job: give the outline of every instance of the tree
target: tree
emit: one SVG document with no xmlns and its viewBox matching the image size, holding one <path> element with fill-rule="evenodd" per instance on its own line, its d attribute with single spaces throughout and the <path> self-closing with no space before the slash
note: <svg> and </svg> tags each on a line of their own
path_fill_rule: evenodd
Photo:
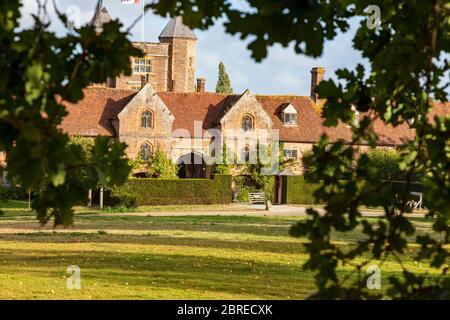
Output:
<svg viewBox="0 0 450 320">
<path fill-rule="evenodd" d="M 58 17 L 68 30 L 66 36 L 58 37 L 48 29 L 50 25 L 47 8 L 47 1 L 38 1 L 38 12 L 33 15 L 34 23 L 33 28 L 26 30 L 19 29 L 21 0 L 11 0 L 0 3 L 0 67 L 2 74 L 0 81 L 0 151 L 7 153 L 7 169 L 9 176 L 17 180 L 24 189 L 39 190 L 39 194 L 33 202 L 33 206 L 41 223 L 45 223 L 54 218 L 54 225 L 68 225 L 72 223 L 74 204 L 87 200 L 88 190 L 100 184 L 118 185 L 124 182 L 128 175 L 129 169 L 124 152 L 125 145 L 106 138 L 96 139 L 92 147 L 90 160 L 83 158 L 80 145 L 69 144 L 69 137 L 59 128 L 63 118 L 68 114 L 62 102 L 76 103 L 83 98 L 83 89 L 92 83 L 101 83 L 122 73 L 131 74 L 129 56 L 141 56 L 140 50 L 135 49 L 127 39 L 127 32 L 120 32 L 122 25 L 116 20 L 105 25 L 101 34 L 97 34 L 93 26 L 85 26 L 75 29 L 70 29 L 68 18 L 57 10 Z M 85 183 L 80 184 L 78 179 L 81 171 L 87 172 Z"/>
<path fill-rule="evenodd" d="M 233 93 L 233 89 L 232 89 L 229 77 L 222 62 L 219 63 L 219 68 L 218 79 L 216 87 L 216 93 L 222 93 L 231 94 Z"/>
<path fill-rule="evenodd" d="M 240 33 L 241 39 L 252 38 L 248 47 L 254 59 L 260 61 L 267 56 L 267 48 L 275 44 L 286 47 L 291 44 L 297 53 L 315 57 L 322 55 L 325 40 L 331 40 L 340 32 L 349 31 L 349 19 L 360 17 L 359 27 L 353 40 L 353 45 L 367 60 L 369 68 L 357 64 L 353 69 L 341 69 L 336 72 L 336 80 L 323 81 L 317 89 L 320 99 L 326 99 L 322 111 L 324 125 L 331 127 L 343 122 L 349 125 L 352 131 L 351 143 L 340 141 L 333 143 L 324 134 L 306 161 L 311 171 L 307 176 L 310 181 L 321 182 L 315 193 L 316 200 L 325 203 L 325 215 L 312 208 L 308 210 L 309 219 L 298 223 L 290 229 L 293 236 L 304 236 L 309 240 L 305 245 L 309 258 L 303 268 L 315 272 L 318 291 L 313 298 L 365 298 L 380 297 L 365 290 L 366 277 L 362 269 L 374 259 L 380 262 L 390 258 L 398 262 L 403 271 L 403 279 L 391 277 L 386 296 L 394 298 L 450 298 L 450 280 L 446 275 L 449 263 L 450 217 L 450 154 L 448 144 L 450 140 L 450 116 L 431 115 L 437 103 L 448 99 L 450 38 L 450 4 L 444 0 L 413 1 L 401 0 L 393 2 L 357 0 L 317 1 L 247 1 L 248 8 L 243 12 L 231 5 L 230 1 L 222 0 L 207 2 L 180 0 L 175 2 L 155 1 L 146 7 L 159 14 L 183 15 L 185 23 L 191 27 L 205 29 L 214 24 L 219 17 L 224 17 L 226 32 L 233 34 Z M 392 201 L 389 182 L 382 180 L 373 169 L 374 163 L 367 154 L 360 155 L 355 145 L 364 142 L 374 149 L 378 138 L 373 128 L 374 119 L 380 119 L 384 124 L 393 126 L 408 125 L 416 134 L 399 149 L 399 168 L 405 179 L 406 187 L 397 197 L 397 201 Z M 414 273 L 402 263 L 402 255 L 409 245 L 406 236 L 411 237 L 416 234 L 415 226 L 404 215 L 411 183 L 419 171 L 424 189 L 424 202 L 433 221 L 434 238 L 428 235 L 416 235 L 416 241 L 420 246 L 415 259 L 424 260 L 444 276 L 431 279 Z M 331 232 L 349 232 L 361 227 L 366 237 L 350 248 L 340 246 L 332 241 Z M 384 217 L 373 225 L 363 218 L 359 209 L 361 205 L 380 206 L 384 207 Z M 352 270 L 350 276 L 338 273 L 337 268 L 347 264 Z M 354 107 L 363 115 L 359 125 L 354 125 Z M 378 20 L 377 11 L 381 14 Z"/>
<path fill-rule="evenodd" d="M 399 167 L 400 159 L 399 153 L 395 150 L 389 150 L 377 149 L 370 151 L 367 155 L 373 168 L 377 171 L 376 175 L 381 179 L 386 180 L 402 180 L 405 178 L 401 171 Z"/>
<path fill-rule="evenodd" d="M 166 155 L 163 151 L 158 150 L 151 155 L 148 161 L 148 165 L 149 171 L 150 176 L 156 178 L 169 179 L 173 179 L 177 178 L 177 173 L 178 169 L 176 164 L 170 159 Z"/>
</svg>

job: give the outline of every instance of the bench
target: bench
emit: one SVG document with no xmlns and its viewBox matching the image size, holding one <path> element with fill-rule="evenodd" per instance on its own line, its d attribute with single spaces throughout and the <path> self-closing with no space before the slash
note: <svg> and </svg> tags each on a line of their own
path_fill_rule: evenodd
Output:
<svg viewBox="0 0 450 320">
<path fill-rule="evenodd" d="M 253 204 L 265 204 L 265 194 L 262 192 L 250 192 L 248 195 L 250 203 Z"/>
</svg>

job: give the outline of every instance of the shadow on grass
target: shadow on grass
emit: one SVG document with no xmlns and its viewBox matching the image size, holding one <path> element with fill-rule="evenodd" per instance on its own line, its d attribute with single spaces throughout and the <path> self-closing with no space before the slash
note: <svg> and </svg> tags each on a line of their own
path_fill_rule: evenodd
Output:
<svg viewBox="0 0 450 320">
<path fill-rule="evenodd" d="M 198 248 L 230 249 L 259 251 L 263 253 L 279 253 L 296 254 L 304 251 L 300 241 L 293 238 L 292 242 L 282 241 L 265 241 L 243 240 L 239 241 L 202 238 L 179 237 L 152 235 L 123 235 L 107 234 L 63 233 L 56 234 L 48 233 L 32 233 L 28 234 L 6 234 L 0 235 L 0 241 L 8 242 L 39 243 L 114 243 L 119 244 L 158 245 L 183 246 Z"/>
<path fill-rule="evenodd" d="M 303 298 L 312 292 L 314 288 L 312 274 L 303 271 L 297 266 L 290 266 L 273 263 L 267 263 L 228 258 L 206 257 L 180 254 L 128 253 L 107 252 L 104 256 L 100 252 L 78 251 L 72 251 L 62 254 L 58 252 L 46 250 L 33 250 L 33 255 L 24 250 L 18 250 L 10 249 L 2 252 L 4 262 L 0 270 L 5 266 L 14 266 L 14 275 L 24 273 L 30 277 L 60 278 L 65 274 L 65 270 L 68 265 L 73 264 L 80 266 L 82 273 L 82 279 L 106 283 L 113 285 L 125 285 L 126 281 L 129 286 L 157 288 L 163 290 L 170 288 L 181 290 L 209 291 L 234 295 L 245 294 L 254 296 L 255 298 L 268 299 Z"/>
</svg>

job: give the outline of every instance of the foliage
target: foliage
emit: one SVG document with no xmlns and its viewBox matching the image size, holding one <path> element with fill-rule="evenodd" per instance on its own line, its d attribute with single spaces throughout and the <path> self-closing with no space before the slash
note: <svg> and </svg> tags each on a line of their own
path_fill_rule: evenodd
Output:
<svg viewBox="0 0 450 320">
<path fill-rule="evenodd" d="M 315 199 L 313 195 L 314 190 L 318 187 L 318 184 L 314 183 L 307 182 L 303 176 L 282 176 L 283 182 L 282 194 L 283 202 L 289 204 L 315 204 Z"/>
<path fill-rule="evenodd" d="M 134 170 L 145 171 L 145 176 L 149 178 L 174 179 L 178 177 L 177 175 L 178 169 L 176 164 L 168 158 L 164 152 L 158 149 L 158 150 L 150 155 L 149 160 L 143 160 L 139 159 L 130 161 L 130 164 Z"/>
<path fill-rule="evenodd" d="M 110 196 L 108 205 L 109 204 L 115 207 L 133 208 L 137 207 L 137 197 L 135 194 L 119 189 L 113 189 Z"/>
<path fill-rule="evenodd" d="M 336 71 L 336 80 L 323 81 L 317 88 L 319 98 L 326 99 L 322 112 L 325 125 L 331 127 L 344 123 L 351 127 L 352 141 L 338 141 L 332 144 L 325 133 L 306 160 L 312 170 L 308 175 L 308 181 L 321 183 L 315 194 L 316 201 L 325 203 L 325 215 L 309 208 L 309 221 L 297 223 L 290 232 L 295 236 L 306 236 L 309 240 L 305 247 L 310 256 L 303 268 L 315 272 L 318 291 L 314 298 L 379 298 L 381 294 L 374 294 L 365 290 L 363 268 L 373 259 L 385 260 L 394 256 L 403 270 L 401 279 L 392 277 L 386 295 L 393 298 L 450 298 L 450 282 L 446 276 L 449 261 L 450 219 L 450 117 L 429 115 L 436 101 L 446 101 L 450 66 L 448 55 L 450 51 L 450 4 L 444 0 L 412 1 L 408 0 L 392 1 L 341 0 L 335 1 L 246 1 L 249 7 L 244 13 L 225 0 L 203 2 L 186 0 L 173 1 L 155 1 L 147 7 L 159 14 L 183 15 L 185 23 L 192 27 L 206 28 L 212 25 L 218 17 L 224 17 L 226 32 L 233 34 L 240 33 L 242 39 L 251 38 L 249 46 L 253 57 L 259 61 L 267 55 L 267 48 L 275 44 L 292 45 L 296 52 L 315 57 L 322 54 L 325 40 L 335 39 L 338 31 L 349 31 L 349 19 L 356 17 L 361 20 L 352 45 L 367 60 L 368 68 L 358 64 L 353 70 L 343 69 Z M 407 185 L 396 201 L 391 200 L 390 183 L 380 179 L 373 160 L 366 154 L 359 155 L 356 145 L 366 144 L 373 149 L 380 138 L 374 130 L 374 119 L 392 126 L 410 126 L 416 134 L 399 149 L 399 168 Z M 405 237 L 415 235 L 416 229 L 405 216 L 410 186 L 417 173 L 421 174 L 420 181 L 424 187 L 424 202 L 434 220 L 434 232 L 445 235 L 438 241 L 428 236 L 416 236 L 422 248 L 417 256 L 418 261 L 424 260 L 444 276 L 436 279 L 428 279 L 414 275 L 401 261 L 401 254 L 407 250 L 408 242 Z M 348 232 L 362 227 L 365 235 L 355 248 L 341 248 L 331 241 L 330 232 Z M 361 221 L 360 205 L 383 206 L 386 215 L 374 226 Z M 378 4 L 381 11 L 381 20 L 378 28 L 368 28 L 366 6 Z M 353 282 L 336 272 L 342 264 L 353 266 L 353 273 L 358 275 Z M 362 115 L 359 123 L 354 122 L 355 108 Z"/>
<path fill-rule="evenodd" d="M 280 1 L 276 2 L 269 0 L 245 0 L 250 10 L 240 10 L 228 0 L 202 1 L 181 0 L 175 1 L 165 1 L 159 0 L 147 5 L 145 9 L 150 9 L 157 14 L 165 17 L 168 13 L 172 16 L 183 16 L 183 22 L 193 28 L 207 29 L 219 18 L 223 18 L 226 33 L 234 34 L 240 34 L 241 39 L 251 39 L 248 47 L 256 61 L 260 61 L 267 56 L 267 48 L 276 43 L 286 47 L 292 44 L 296 52 L 316 57 L 321 56 L 324 41 L 333 39 L 337 35 L 337 31 L 346 31 L 350 29 L 346 18 L 351 16 L 351 12 L 347 6 L 347 1 L 335 1 L 325 2 L 316 0 L 312 1 Z"/>
<path fill-rule="evenodd" d="M 95 142 L 95 139 L 90 137 L 76 136 L 70 136 L 68 144 L 71 146 L 78 146 L 81 151 L 80 155 L 85 161 L 89 161 L 93 158 L 92 157 L 91 151 L 94 146 Z"/>
<path fill-rule="evenodd" d="M 225 143 L 223 143 L 221 153 L 216 155 L 215 156 L 216 161 L 214 161 L 215 165 L 214 164 L 212 173 L 215 174 L 219 174 L 230 175 L 231 171 L 235 166 L 235 155 L 232 150 L 231 150 L 227 147 Z"/>
<path fill-rule="evenodd" d="M 400 160 L 400 156 L 398 152 L 394 150 L 379 149 L 375 149 L 368 152 L 368 157 L 372 164 L 373 164 L 372 169 L 375 169 L 379 178 L 383 180 L 400 180 L 405 178 L 401 171 L 399 167 Z"/>
<path fill-rule="evenodd" d="M 0 150 L 7 153 L 7 170 L 10 177 L 15 178 L 24 189 L 40 190 L 39 197 L 32 203 L 41 224 L 54 218 L 54 225 L 68 225 L 72 223 L 73 211 L 71 206 L 87 197 L 88 189 L 100 184 L 120 184 L 124 182 L 129 170 L 124 154 L 125 145 L 102 138 L 95 141 L 91 161 L 87 162 L 80 156 L 81 148 L 75 145 L 70 145 L 68 136 L 58 128 L 67 113 L 62 101 L 74 104 L 83 98 L 83 89 L 90 84 L 106 82 L 106 78 L 131 73 L 129 56 L 138 56 L 142 54 L 126 39 L 127 33 L 119 31 L 122 26 L 117 19 L 105 25 L 102 34 L 96 34 L 93 26 L 84 26 L 74 29 L 69 29 L 66 16 L 58 12 L 58 18 L 67 27 L 68 33 L 60 38 L 50 31 L 47 12 L 47 1 L 38 3 L 39 11 L 33 15 L 34 27 L 25 30 L 19 27 L 21 0 L 11 0 L 0 3 L 0 67 L 2 74 L 0 81 Z M 77 182 L 81 170 L 88 172 L 86 184 L 81 185 Z"/>
<path fill-rule="evenodd" d="M 138 179 L 130 179 L 125 185 L 118 187 L 112 189 L 112 195 L 132 194 L 136 196 L 136 204 L 140 206 L 145 205 L 150 205 L 201 204 L 227 204 L 231 202 L 231 177 L 226 175 L 215 175 L 213 179 L 150 179 L 146 178 Z M 105 202 L 109 204 L 107 199 Z"/>
<path fill-rule="evenodd" d="M 281 152 L 279 152 L 275 161 L 273 161 L 272 152 L 271 148 L 269 146 L 259 145 L 257 147 L 257 152 L 256 163 L 247 165 L 250 176 L 253 180 L 258 188 L 259 189 L 264 191 L 266 198 L 271 200 L 273 203 L 274 189 L 274 174 L 278 173 L 283 167 L 284 160 Z M 260 152 L 261 149 L 266 150 L 264 153 L 264 151 Z"/>
<path fill-rule="evenodd" d="M 220 93 L 233 94 L 233 89 L 232 89 L 230 80 L 225 68 L 224 64 L 220 61 L 219 68 L 218 79 L 216 87 L 216 93 Z"/>
<path fill-rule="evenodd" d="M 0 185 L 0 199 L 19 200 L 24 200 L 28 198 L 28 193 L 22 187 L 14 185 L 8 186 L 4 185 Z"/>
</svg>

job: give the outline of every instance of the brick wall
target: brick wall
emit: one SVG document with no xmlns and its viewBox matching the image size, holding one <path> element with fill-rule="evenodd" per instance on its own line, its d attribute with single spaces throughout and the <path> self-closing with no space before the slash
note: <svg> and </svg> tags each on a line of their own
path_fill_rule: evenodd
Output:
<svg viewBox="0 0 450 320">
<path fill-rule="evenodd" d="M 196 55 L 196 39 L 170 38 L 160 38 L 161 42 L 164 43 L 170 44 L 169 52 L 168 71 L 168 89 L 177 92 L 194 92 L 195 90 Z"/>
<path fill-rule="evenodd" d="M 145 59 L 151 59 L 152 65 L 152 70 L 148 75 L 150 84 L 159 92 L 168 90 L 167 86 L 168 82 L 168 74 L 169 52 L 169 44 L 165 43 L 141 43 L 137 42 L 132 44 L 141 49 L 145 54 Z M 116 79 L 116 88 L 123 89 L 139 89 L 141 86 L 141 73 L 134 73 L 130 76 L 121 76 Z M 131 63 L 133 68 L 133 58 L 131 58 Z"/>
<path fill-rule="evenodd" d="M 150 143 L 154 150 L 159 149 L 169 154 L 172 148 L 171 137 L 173 117 L 170 112 L 157 94 L 156 95 L 149 84 L 141 92 L 140 91 L 119 115 L 118 128 L 116 128 L 121 142 L 127 143 L 128 147 L 126 151 L 127 155 L 130 159 L 135 159 L 139 153 L 141 145 L 145 143 Z M 141 128 L 141 116 L 144 111 L 150 111 L 153 115 L 153 126 L 150 128 Z"/>
</svg>

